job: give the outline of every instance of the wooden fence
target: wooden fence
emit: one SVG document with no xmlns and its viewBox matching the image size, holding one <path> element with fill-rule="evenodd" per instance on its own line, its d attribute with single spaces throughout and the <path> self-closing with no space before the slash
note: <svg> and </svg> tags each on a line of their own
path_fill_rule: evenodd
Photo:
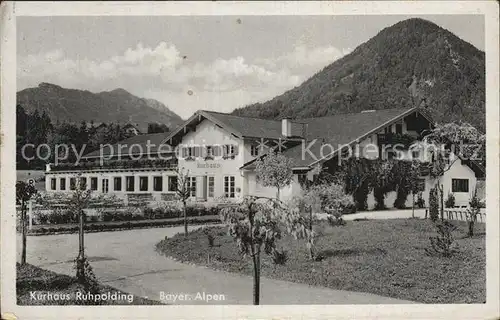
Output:
<svg viewBox="0 0 500 320">
<path fill-rule="evenodd" d="M 467 209 L 461 208 L 448 208 L 444 209 L 444 218 L 450 220 L 470 221 L 470 214 Z M 485 222 L 486 220 L 485 212 L 481 212 L 476 215 L 476 221 L 481 222 Z M 426 208 L 425 217 L 425 218 L 429 217 L 428 210 L 430 209 Z"/>
</svg>

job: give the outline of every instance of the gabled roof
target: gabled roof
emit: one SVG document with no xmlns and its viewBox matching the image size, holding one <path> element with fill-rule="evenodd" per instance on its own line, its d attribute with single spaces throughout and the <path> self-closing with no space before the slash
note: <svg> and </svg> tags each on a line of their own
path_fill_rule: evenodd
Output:
<svg viewBox="0 0 500 320">
<path fill-rule="evenodd" d="M 166 142 L 175 137 L 184 134 L 183 130 L 189 126 L 196 125 L 205 119 L 210 121 L 223 128 L 230 133 L 240 138 L 261 138 L 274 139 L 285 138 L 282 134 L 282 125 L 281 121 L 247 117 L 242 117 L 229 114 L 212 111 L 202 110 L 198 110 L 198 111 L 170 134 L 165 141 Z M 300 124 L 292 123 L 292 137 L 300 138 L 303 131 L 303 126 Z"/>
<path fill-rule="evenodd" d="M 261 138 L 274 139 L 285 138 L 282 134 L 282 122 L 280 121 L 257 118 L 236 116 L 229 114 L 211 111 L 203 111 L 202 114 L 207 114 L 229 127 L 239 132 L 242 137 Z M 302 125 L 292 122 L 292 136 L 298 137 L 302 136 Z"/>
<path fill-rule="evenodd" d="M 338 151 L 340 146 L 350 145 L 365 138 L 370 135 L 379 131 L 385 127 L 417 111 L 422 112 L 417 108 L 399 108 L 395 109 L 390 109 L 376 110 L 368 112 L 341 114 L 332 116 L 304 119 L 294 120 L 306 125 L 306 133 L 305 140 L 301 143 L 292 148 L 286 150 L 282 153 L 293 160 L 296 168 L 301 168 L 308 167 L 322 160 L 322 156 L 333 155 Z M 251 165 L 253 161 L 250 161 L 241 168 L 252 169 Z M 304 152 L 304 157 L 302 153 L 304 149 L 311 152 Z"/>
<path fill-rule="evenodd" d="M 168 132 L 166 133 L 160 133 L 137 135 L 126 139 L 114 144 L 110 147 L 106 147 L 102 149 L 102 156 L 106 156 L 107 157 L 120 154 L 120 156 L 132 155 L 145 154 L 148 150 L 147 146 L 149 141 L 150 149 L 149 147 L 150 154 L 155 153 L 158 151 L 163 152 L 170 149 L 163 142 L 169 134 Z M 83 159 L 101 157 L 101 150 L 96 150 L 87 154 L 82 157 Z M 158 150 L 160 145 L 162 146 L 160 150 Z"/>
</svg>

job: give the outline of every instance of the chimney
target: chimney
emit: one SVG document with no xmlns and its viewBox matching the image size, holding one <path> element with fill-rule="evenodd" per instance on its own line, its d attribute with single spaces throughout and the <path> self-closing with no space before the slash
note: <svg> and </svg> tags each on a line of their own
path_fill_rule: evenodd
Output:
<svg viewBox="0 0 500 320">
<path fill-rule="evenodd" d="M 282 121 L 282 135 L 286 137 L 291 137 L 292 135 L 291 128 L 292 130 L 292 123 L 290 118 L 283 118 Z"/>
</svg>

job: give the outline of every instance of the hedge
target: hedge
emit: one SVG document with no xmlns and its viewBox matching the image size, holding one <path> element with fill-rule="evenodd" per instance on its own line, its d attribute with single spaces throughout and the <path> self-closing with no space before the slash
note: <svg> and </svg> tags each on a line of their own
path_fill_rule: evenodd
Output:
<svg viewBox="0 0 500 320">
<path fill-rule="evenodd" d="M 113 222 L 107 222 L 87 223 L 84 227 L 85 232 L 95 232 L 114 231 L 134 229 L 145 228 L 151 228 L 175 226 L 183 225 L 185 219 L 181 218 L 176 218 L 174 219 L 150 220 L 129 221 Z M 53 234 L 74 233 L 78 233 L 78 224 L 73 225 L 59 226 L 46 226 L 34 228 L 28 232 L 28 235 L 44 235 Z M 221 223 L 219 216 L 204 216 L 202 217 L 196 217 L 188 218 L 188 224 L 193 225 L 211 223 Z"/>
</svg>

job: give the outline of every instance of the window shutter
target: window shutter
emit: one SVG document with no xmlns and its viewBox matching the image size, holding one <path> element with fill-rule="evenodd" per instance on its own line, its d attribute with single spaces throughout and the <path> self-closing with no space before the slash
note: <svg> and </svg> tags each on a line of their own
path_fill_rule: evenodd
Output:
<svg viewBox="0 0 500 320">
<path fill-rule="evenodd" d="M 187 149 L 188 148 L 184 147 L 182 149 L 182 157 L 185 158 L 187 157 Z"/>
<path fill-rule="evenodd" d="M 239 150 L 238 145 L 232 145 L 233 149 L 233 151 L 232 155 L 237 156 L 239 152 Z"/>
</svg>

